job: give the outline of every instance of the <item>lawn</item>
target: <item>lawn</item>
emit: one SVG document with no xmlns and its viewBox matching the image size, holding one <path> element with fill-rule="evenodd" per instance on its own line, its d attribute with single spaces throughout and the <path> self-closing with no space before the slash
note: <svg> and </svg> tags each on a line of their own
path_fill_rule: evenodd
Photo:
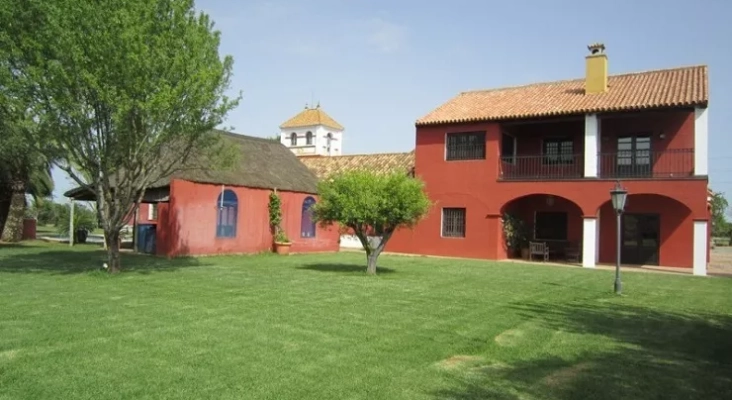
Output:
<svg viewBox="0 0 732 400">
<path fill-rule="evenodd" d="M 73 247 L 35 242 L 20 246 L 0 246 L 0 399 L 536 399 L 717 399 L 732 394 L 732 279 L 651 273 L 624 273 L 624 296 L 612 295 L 613 272 L 576 268 L 409 257 L 382 257 L 378 277 L 364 275 L 361 253 L 280 256 L 268 255 L 169 260 L 130 255 L 122 259 L 128 271 L 113 277 L 97 271 L 104 257 L 93 245 Z"/>
</svg>

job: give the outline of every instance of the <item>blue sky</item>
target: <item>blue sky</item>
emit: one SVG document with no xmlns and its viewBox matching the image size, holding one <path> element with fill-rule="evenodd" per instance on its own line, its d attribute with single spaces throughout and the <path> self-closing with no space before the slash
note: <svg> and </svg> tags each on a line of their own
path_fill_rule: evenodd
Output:
<svg viewBox="0 0 732 400">
<path fill-rule="evenodd" d="M 698 64 L 710 65 L 710 177 L 712 189 L 726 192 L 732 201 L 732 80 L 732 23 L 732 2 L 725 0 L 625 0 L 603 1 L 576 0 L 534 1 L 523 0 L 501 1 L 457 0 L 438 2 L 407 0 L 296 0 L 268 1 L 196 0 L 196 7 L 211 15 L 222 35 L 221 54 L 231 54 L 235 62 L 231 93 L 243 91 L 243 99 L 225 123 L 239 133 L 260 136 L 278 135 L 278 126 L 313 100 L 345 127 L 343 151 L 348 154 L 412 150 L 414 143 L 414 121 L 460 91 L 583 77 L 587 44 L 599 41 L 606 44 L 611 74 Z M 66 177 L 55 170 L 56 199 L 71 186 Z"/>
</svg>

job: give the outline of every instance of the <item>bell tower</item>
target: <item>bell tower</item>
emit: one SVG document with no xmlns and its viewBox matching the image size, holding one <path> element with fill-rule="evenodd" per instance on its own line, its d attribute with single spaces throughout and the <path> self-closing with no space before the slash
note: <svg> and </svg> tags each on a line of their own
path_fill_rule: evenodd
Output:
<svg viewBox="0 0 732 400">
<path fill-rule="evenodd" d="M 298 156 L 336 156 L 342 154 L 343 137 L 344 127 L 337 122 L 324 111 L 318 103 L 314 108 L 306 104 L 305 109 L 280 125 L 280 137 L 281 143 L 289 148 Z"/>
</svg>

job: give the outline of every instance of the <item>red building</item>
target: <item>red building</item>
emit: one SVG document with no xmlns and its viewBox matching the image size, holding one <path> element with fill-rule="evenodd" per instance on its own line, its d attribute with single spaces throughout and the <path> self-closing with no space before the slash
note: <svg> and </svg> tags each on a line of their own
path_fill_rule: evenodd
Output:
<svg viewBox="0 0 732 400">
<path fill-rule="evenodd" d="M 237 150 L 240 158 L 232 168 L 221 170 L 204 168 L 190 169 L 175 174 L 149 187 L 133 221 L 137 251 L 167 256 L 253 253 L 272 250 L 273 236 L 270 226 L 268 209 L 269 195 L 275 188 L 281 199 L 282 213 L 282 226 L 291 242 L 291 252 L 314 252 L 337 251 L 339 236 L 337 229 L 324 229 L 316 225 L 311 217 L 310 209 L 317 201 L 317 178 L 291 151 L 277 141 L 229 133 L 219 132 Z M 80 200 L 93 200 L 93 195 L 83 189 L 73 189 L 65 195 Z"/>
<path fill-rule="evenodd" d="M 608 76 L 608 60 L 602 45 L 592 45 L 586 60 L 586 76 L 582 79 L 534 84 L 524 86 L 466 92 L 457 95 L 416 122 L 415 174 L 425 181 L 428 195 L 435 204 L 429 215 L 414 229 L 396 233 L 386 247 L 391 252 L 497 259 L 520 256 L 506 241 L 507 221 L 520 221 L 526 227 L 523 248 L 530 242 L 548 247 L 550 258 L 577 261 L 590 269 L 598 263 L 615 263 L 616 220 L 609 193 L 618 180 L 629 193 L 622 221 L 622 263 L 692 268 L 695 274 L 705 275 L 708 260 L 710 215 L 707 205 L 708 163 L 708 82 L 706 65 Z"/>
</svg>

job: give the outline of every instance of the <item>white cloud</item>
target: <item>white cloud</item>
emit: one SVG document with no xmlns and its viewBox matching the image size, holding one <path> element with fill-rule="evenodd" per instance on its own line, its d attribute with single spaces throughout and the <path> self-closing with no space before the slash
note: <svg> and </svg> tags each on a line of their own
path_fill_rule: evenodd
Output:
<svg viewBox="0 0 732 400">
<path fill-rule="evenodd" d="M 407 31 L 405 27 L 395 23 L 384 20 L 380 18 L 375 18 L 367 21 L 367 42 L 379 51 L 386 53 L 392 53 L 400 50 L 405 47 L 407 39 Z"/>
</svg>

